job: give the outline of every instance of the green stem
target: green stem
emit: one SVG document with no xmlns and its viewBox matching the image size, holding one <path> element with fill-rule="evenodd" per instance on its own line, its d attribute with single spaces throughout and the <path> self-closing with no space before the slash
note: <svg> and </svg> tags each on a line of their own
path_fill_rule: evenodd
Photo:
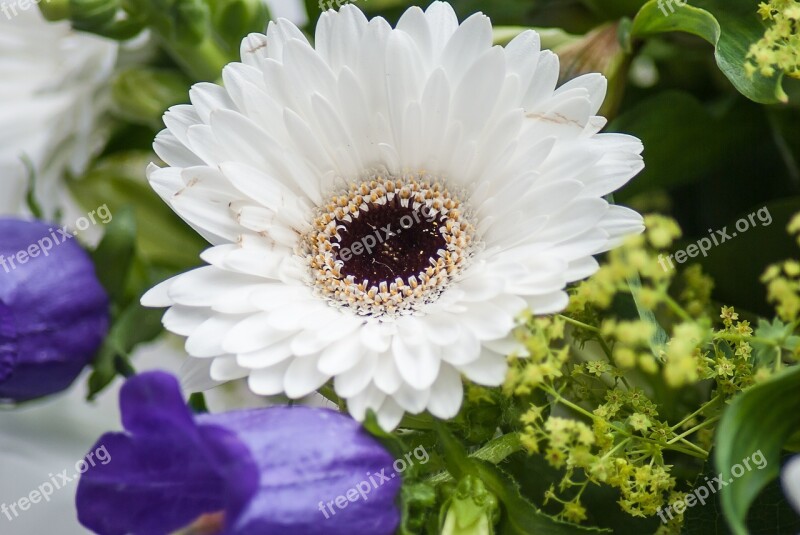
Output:
<svg viewBox="0 0 800 535">
<path fill-rule="evenodd" d="M 181 66 L 187 74 L 197 81 L 216 81 L 221 75 L 223 67 L 233 60 L 222 49 L 211 36 L 207 36 L 200 44 L 190 46 L 172 42 L 165 42 L 164 46 L 170 54 Z"/>
<path fill-rule="evenodd" d="M 665 291 L 663 294 L 663 298 L 664 302 L 668 307 L 671 310 L 679 317 L 685 321 L 692 322 L 696 321 L 680 306 L 680 304 L 676 301 Z"/>
<path fill-rule="evenodd" d="M 559 317 L 565 320 L 565 322 L 575 326 L 589 331 L 595 333 L 595 340 L 598 342 L 606 356 L 610 364 L 615 365 L 611 349 L 603 337 L 599 328 L 587 324 L 564 315 L 559 314 Z M 621 379 L 626 388 L 630 389 L 630 385 L 625 377 L 621 377 Z"/>
<path fill-rule="evenodd" d="M 610 456 L 633 439 L 630 435 L 628 437 L 624 439 L 605 454 L 604 454 L 602 458 L 603 460 Z"/>
<path fill-rule="evenodd" d="M 682 442 L 686 442 L 692 446 L 692 449 L 688 449 L 671 444 L 672 445 L 665 445 L 656 441 L 653 441 L 649 439 L 643 439 L 650 442 L 661 446 L 665 449 L 674 451 L 697 458 L 704 460 L 707 460 L 709 455 L 706 451 L 691 443 L 687 441 Z"/>
<path fill-rule="evenodd" d="M 702 459 L 708 459 L 708 453 L 695 445 L 690 443 L 693 449 L 686 449 L 673 444 L 667 444 L 645 437 L 633 435 L 624 429 L 609 423 L 610 428 L 627 437 L 632 437 L 638 440 L 660 446 L 664 448 Z M 558 402 L 562 403 L 568 407 L 592 419 L 602 419 L 564 398 L 560 394 L 550 387 L 542 386 L 543 390 L 549 393 L 556 398 Z"/>
<path fill-rule="evenodd" d="M 553 388 L 542 384 L 541 388 L 546 392 L 552 395 L 558 403 L 562 403 L 573 410 L 593 420 L 600 418 L 576 404 L 564 398 Z M 624 430 L 611 425 L 612 428 L 621 432 L 627 435 L 630 435 Z"/>
<path fill-rule="evenodd" d="M 424 430 L 430 430 L 435 428 L 433 420 L 425 414 L 417 415 L 406 414 L 401 421 L 398 427 L 403 429 Z"/>
<path fill-rule="evenodd" d="M 580 328 L 594 332 L 600 334 L 600 329 L 596 327 L 574 319 L 569 317 L 562 314 L 557 315 L 566 322 Z"/>
<path fill-rule="evenodd" d="M 746 336 L 734 333 L 721 332 L 714 335 L 715 339 L 737 342 L 751 342 L 758 343 L 775 347 L 780 347 L 780 342 L 774 340 L 758 337 L 750 336 Z"/>
<path fill-rule="evenodd" d="M 712 405 L 720 400 L 721 396 L 718 394 L 713 398 L 705 403 L 698 409 L 694 412 L 670 428 L 672 430 L 678 429 L 682 426 L 687 422 L 705 411 Z"/>
<path fill-rule="evenodd" d="M 681 437 L 679 441 L 698 453 L 704 457 L 702 458 L 708 458 L 708 452 L 685 438 Z M 668 441 L 668 446 L 671 447 L 672 443 Z"/>
<path fill-rule="evenodd" d="M 344 402 L 338 396 L 335 392 L 334 388 L 330 384 L 326 384 L 318 390 L 318 393 L 330 401 L 338 406 L 340 411 L 344 411 Z"/>
<path fill-rule="evenodd" d="M 484 446 L 476 451 L 470 456 L 479 459 L 495 464 L 499 463 L 514 453 L 522 450 L 523 448 L 519 433 L 508 433 L 491 440 Z"/>
</svg>

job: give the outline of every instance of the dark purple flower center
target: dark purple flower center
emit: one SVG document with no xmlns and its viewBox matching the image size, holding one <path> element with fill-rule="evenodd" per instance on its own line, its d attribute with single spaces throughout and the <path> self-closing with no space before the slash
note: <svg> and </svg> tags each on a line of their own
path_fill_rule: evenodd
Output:
<svg viewBox="0 0 800 535">
<path fill-rule="evenodd" d="M 357 283 L 368 281 L 367 287 L 383 282 L 392 283 L 398 278 L 405 280 L 412 276 L 418 276 L 434 264 L 439 251 L 447 249 L 447 243 L 441 231 L 441 223 L 434 215 L 401 204 L 399 197 L 395 197 L 382 205 L 370 203 L 367 211 L 360 210 L 351 222 L 338 221 L 344 228 L 339 230 L 340 240 L 332 243 L 340 245 L 335 257 L 343 262 L 342 273 L 345 277 L 352 275 Z"/>
<path fill-rule="evenodd" d="M 464 269 L 474 250 L 475 229 L 469 213 L 465 211 L 458 196 L 451 194 L 444 182 L 433 180 L 423 171 L 417 175 L 387 176 L 379 174 L 359 184 L 351 184 L 348 189 L 330 197 L 328 201 L 317 207 L 310 231 L 302 237 L 297 251 L 309 267 L 310 281 L 318 295 L 337 307 L 345 307 L 360 315 L 377 317 L 402 315 L 420 309 L 438 298 L 454 276 Z"/>
</svg>

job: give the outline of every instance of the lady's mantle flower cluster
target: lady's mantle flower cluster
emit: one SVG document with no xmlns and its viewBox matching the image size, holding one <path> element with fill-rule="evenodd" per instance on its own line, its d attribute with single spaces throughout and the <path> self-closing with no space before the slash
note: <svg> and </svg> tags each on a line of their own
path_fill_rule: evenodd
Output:
<svg viewBox="0 0 800 535">
<path fill-rule="evenodd" d="M 795 78 L 800 78 L 800 31 L 800 2 L 793 0 L 771 0 L 760 3 L 758 11 L 764 21 L 768 21 L 770 25 L 763 38 L 750 47 L 745 65 L 746 73 L 751 77 L 757 72 L 766 77 L 771 77 L 777 72 L 783 72 Z"/>
<path fill-rule="evenodd" d="M 688 484 L 673 473 L 675 464 L 694 466 L 699 471 L 708 455 L 714 430 L 726 401 L 780 367 L 784 356 L 794 354 L 796 337 L 791 336 L 796 323 L 800 310 L 800 264 L 793 261 L 771 268 L 765 276 L 769 299 L 776 303 L 779 318 L 772 323 L 762 321 L 755 329 L 731 307 L 712 308 L 710 299 L 713 282 L 698 266 L 689 266 L 678 278 L 660 267 L 657 259 L 681 234 L 673 220 L 655 215 L 646 219 L 647 233 L 628 239 L 623 247 L 612 251 L 596 275 L 572 289 L 570 305 L 563 315 L 527 318 L 518 336 L 528 358 L 510 360 L 512 366 L 504 386 L 505 393 L 531 403 L 520 419 L 520 442 L 531 455 L 540 455 L 554 468 L 562 471 L 562 480 L 547 491 L 543 500 L 563 519 L 577 523 L 588 519 L 581 498 L 589 484 L 608 485 L 620 491 L 619 506 L 636 518 L 652 516 Z M 678 388 L 688 395 L 702 395 L 704 402 L 693 406 L 656 406 L 656 393 Z M 677 516 L 660 530 L 670 533 L 680 531 L 682 516 Z M 792 228 L 800 231 L 800 217 Z"/>
</svg>

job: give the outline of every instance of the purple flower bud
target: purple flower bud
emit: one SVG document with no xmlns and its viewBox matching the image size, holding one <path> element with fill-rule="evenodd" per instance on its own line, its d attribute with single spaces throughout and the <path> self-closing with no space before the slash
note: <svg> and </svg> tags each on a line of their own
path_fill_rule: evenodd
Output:
<svg viewBox="0 0 800 535">
<path fill-rule="evenodd" d="M 395 532 L 400 516 L 395 502 L 401 478 L 375 478 L 376 474 L 392 474 L 392 456 L 354 420 L 335 411 L 301 406 L 277 407 L 193 416 L 183 401 L 177 379 L 163 372 L 148 372 L 127 380 L 119 397 L 125 433 L 109 433 L 100 438 L 92 451 L 105 450 L 107 463 L 95 463 L 81 478 L 77 493 L 78 518 L 83 525 L 101 535 L 164 535 L 192 525 L 203 533 L 234 535 L 288 534 L 297 535 L 351 535 L 355 533 L 389 535 Z M 327 503 L 338 500 L 347 505 L 328 508 Z"/>
<path fill-rule="evenodd" d="M 109 323 L 108 297 L 97 278 L 91 260 L 74 238 L 41 222 L 4 218 L 0 222 L 0 399 L 19 401 L 34 399 L 66 389 L 90 361 L 106 335 Z"/>
</svg>

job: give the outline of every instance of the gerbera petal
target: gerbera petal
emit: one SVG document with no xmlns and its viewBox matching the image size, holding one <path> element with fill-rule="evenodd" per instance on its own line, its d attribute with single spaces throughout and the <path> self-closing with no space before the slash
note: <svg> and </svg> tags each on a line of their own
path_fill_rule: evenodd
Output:
<svg viewBox="0 0 800 535">
<path fill-rule="evenodd" d="M 428 400 L 427 407 L 431 414 L 439 418 L 446 419 L 452 418 L 459 412 L 463 398 L 463 387 L 460 374 L 454 367 L 444 364 L 441 369 L 437 379 L 430 391 L 430 399 Z"/>
<path fill-rule="evenodd" d="M 330 377 L 329 375 L 319 372 L 318 367 L 319 356 L 309 356 L 307 357 L 292 359 L 284 377 L 284 384 L 283 389 L 287 396 L 293 399 L 298 399 L 311 393 L 322 386 Z"/>
</svg>

